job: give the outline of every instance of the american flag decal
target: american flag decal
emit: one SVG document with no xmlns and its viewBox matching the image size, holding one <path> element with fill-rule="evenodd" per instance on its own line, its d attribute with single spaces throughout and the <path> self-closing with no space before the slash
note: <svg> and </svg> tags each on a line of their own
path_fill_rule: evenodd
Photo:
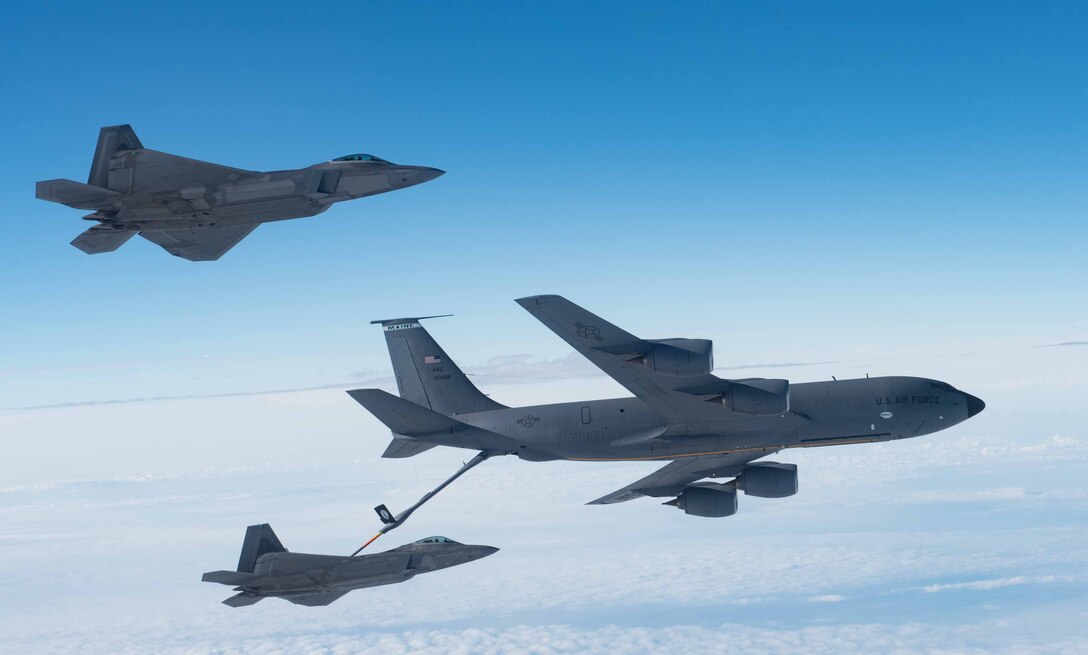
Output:
<svg viewBox="0 0 1088 655">
<path fill-rule="evenodd" d="M 429 356 L 425 356 L 424 361 L 425 364 L 437 364 L 441 363 L 441 358 L 437 356 L 427 355 Z"/>
</svg>

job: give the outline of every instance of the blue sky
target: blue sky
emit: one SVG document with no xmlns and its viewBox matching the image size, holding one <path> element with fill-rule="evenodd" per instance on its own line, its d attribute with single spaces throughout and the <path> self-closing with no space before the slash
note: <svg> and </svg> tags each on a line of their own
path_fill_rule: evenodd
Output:
<svg viewBox="0 0 1088 655">
<path fill-rule="evenodd" d="M 18 339 L 13 368 L 186 357 L 360 352 L 371 360 L 381 351 L 364 321 L 389 315 L 452 312 L 502 327 L 520 345 L 525 326 L 510 298 L 553 291 L 605 308 L 660 307 L 648 328 L 668 330 L 672 311 L 712 328 L 720 339 L 781 323 L 790 329 L 879 331 L 896 343 L 930 327 L 968 338 L 980 330 L 1020 335 L 1083 319 L 1084 225 L 1088 48 L 1081 37 L 1088 10 L 1076 4 L 914 4 L 896 10 L 862 3 L 820 7 L 785 4 L 587 5 L 580 3 L 447 5 L 410 3 L 243 7 L 221 3 L 154 6 L 27 5 L 7 8 L 1 49 L 11 98 L 0 111 L 11 132 L 1 155 L 11 221 L 3 247 L 4 340 Z M 217 264 L 189 265 L 140 240 L 109 256 L 88 257 L 66 244 L 85 227 L 79 212 L 33 199 L 34 180 L 85 176 L 99 126 L 131 122 L 148 147 L 257 170 L 303 166 L 349 152 L 371 151 L 398 162 L 434 165 L 449 173 L 425 186 L 337 207 L 316 219 L 264 226 Z"/>
<path fill-rule="evenodd" d="M 154 487 L 144 514 L 102 509 L 134 545 L 164 547 L 141 536 L 162 515 L 199 537 L 193 567 L 228 564 L 242 525 L 277 513 L 276 503 L 219 504 L 260 482 L 274 499 L 335 482 L 280 513 L 285 530 L 330 549 L 345 525 L 321 521 L 349 490 L 369 506 L 408 469 L 377 460 L 385 434 L 339 392 L 359 379 L 389 380 L 384 341 L 368 320 L 392 316 L 454 312 L 432 328 L 452 356 L 510 403 L 622 394 L 568 354 L 568 348 L 510 301 L 524 295 L 559 292 L 645 337 L 713 337 L 718 366 L 801 380 L 912 373 L 944 379 L 987 399 L 989 411 L 956 430 L 946 477 L 911 469 L 900 478 L 968 495 L 984 521 L 959 534 L 960 504 L 916 526 L 951 563 L 930 579 L 914 570 L 858 580 L 837 569 L 822 573 L 829 582 L 781 592 L 754 584 L 754 606 L 726 634 L 759 634 L 783 610 L 805 617 L 810 595 L 878 599 L 881 584 L 897 589 L 1023 578 L 1009 588 L 1063 608 L 1058 617 L 1084 617 L 1085 606 L 1062 595 L 1079 552 L 1061 534 L 1061 513 L 1083 517 L 1085 349 L 1046 346 L 1087 340 L 1088 207 L 1088 7 L 1080 3 L 541 3 L 194 3 L 133 6 L 122 3 L 23 3 L 0 13 L 0 62 L 5 72 L 0 192 L 7 202 L 7 232 L 0 249 L 0 439 L 5 453 L 0 508 L 20 528 L 4 535 L 26 568 L 0 570 L 0 578 L 33 596 L 34 538 L 64 547 L 63 522 L 77 521 L 81 507 L 124 508 Z M 420 187 L 336 206 L 319 217 L 263 226 L 217 263 L 191 263 L 137 239 L 112 254 L 89 257 L 66 243 L 86 227 L 79 211 L 33 199 L 35 180 L 85 177 L 99 127 L 128 122 L 149 148 L 260 171 L 300 167 L 354 151 L 445 169 L 447 175 Z M 1022 566 L 1029 550 L 997 554 L 990 569 L 953 566 L 956 549 L 994 538 L 1001 526 L 1060 545 L 1052 568 Z M 562 468 L 573 487 L 522 539 L 573 531 L 566 510 L 600 494 L 596 473 Z M 806 485 L 807 504 L 749 524 L 748 540 L 854 496 L 839 486 L 823 492 Z M 179 619 L 179 635 L 215 615 L 215 593 L 191 586 L 187 570 L 165 587 L 211 609 Z M 517 562 L 561 563 L 474 519 L 450 525 L 479 528 Z M 922 516 L 939 502 L 907 494 L 878 475 L 863 480 L 874 499 L 903 500 Z M 858 531 L 896 531 L 896 522 L 865 503 L 845 513 Z M 593 614 L 571 639 L 606 639 L 623 612 Z M 633 533 L 661 508 L 624 506 L 609 528 Z M 924 623 L 940 614 L 910 593 L 896 591 L 896 608 Z M 454 453 L 435 457 L 403 493 L 406 500 L 458 458 Z M 821 479 L 835 480 L 837 456 L 806 452 Z M 1043 452 L 1057 454 L 1023 484 L 1021 459 Z M 893 615 L 846 610 L 828 621 L 893 621 Z M 607 536 L 603 531 L 563 543 L 595 553 Z M 715 618 L 693 618 L 700 642 L 722 628 Z M 711 544 L 715 527 L 669 524 Z M 472 613 L 427 628 L 456 631 L 473 624 Z M 346 640 L 371 633 L 340 615 Z M 414 615 L 389 627 L 397 636 L 422 625 Z M 787 560 L 794 534 L 766 547 Z M 124 604 L 107 586 L 88 586 L 102 600 Z M 1002 619 L 1012 616 L 1012 598 L 993 603 Z M 548 587 L 577 606 L 591 597 Z M 913 461 L 912 441 L 887 455 Z M 553 612 L 525 629 L 570 620 Z M 84 539 L 105 539 L 101 526 L 86 524 Z M 664 614 L 659 626 L 685 625 L 683 615 Z M 737 572 L 717 569 L 710 579 L 729 584 Z M 882 469 L 886 460 L 864 453 L 859 461 Z M 706 589 L 678 591 L 685 606 Z M 889 559 L 896 543 L 872 536 Z M 615 469 L 618 484 L 643 469 Z M 193 650 L 216 649 L 216 631 Z M 260 392 L 327 386 L 293 395 Z M 285 474 L 256 478 L 248 466 Z M 982 476 L 971 453 L 987 452 Z M 553 467 L 532 472 L 543 486 Z M 488 499 L 469 488 L 461 499 Z"/>
</svg>

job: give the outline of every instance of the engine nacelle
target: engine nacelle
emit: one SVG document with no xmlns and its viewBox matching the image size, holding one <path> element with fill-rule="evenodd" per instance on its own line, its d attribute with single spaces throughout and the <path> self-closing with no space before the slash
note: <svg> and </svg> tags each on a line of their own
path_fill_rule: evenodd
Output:
<svg viewBox="0 0 1088 655">
<path fill-rule="evenodd" d="M 737 479 L 738 488 L 742 489 L 746 495 L 768 498 L 782 498 L 796 494 L 798 490 L 797 466 L 792 464 L 784 464 L 773 462 L 761 462 L 761 463 L 749 465 Z"/>
<path fill-rule="evenodd" d="M 786 414 L 789 410 L 789 381 L 782 379 L 752 379 L 732 381 L 728 389 L 721 397 L 721 402 L 736 412 L 749 415 L 760 416 Z"/>
<path fill-rule="evenodd" d="M 665 340 L 649 340 L 650 349 L 634 360 L 649 367 L 658 373 L 673 376 L 696 376 L 709 374 L 713 369 L 713 344 L 711 340 L 701 339 L 665 339 Z"/>
<path fill-rule="evenodd" d="M 703 517 L 723 517 L 735 514 L 737 510 L 737 497 L 736 490 L 731 486 L 711 484 L 696 486 L 691 486 L 684 489 L 676 499 L 667 503 L 683 510 L 686 514 Z"/>
</svg>

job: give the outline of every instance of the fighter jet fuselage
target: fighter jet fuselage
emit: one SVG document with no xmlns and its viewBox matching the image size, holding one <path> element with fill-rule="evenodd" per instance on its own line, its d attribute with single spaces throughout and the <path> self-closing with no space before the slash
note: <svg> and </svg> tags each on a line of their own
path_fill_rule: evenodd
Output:
<svg viewBox="0 0 1088 655">
<path fill-rule="evenodd" d="M 443 537 L 430 537 L 380 553 L 350 557 L 287 552 L 267 523 L 248 527 L 237 571 L 217 571 L 205 573 L 202 581 L 233 585 L 238 594 L 225 600 L 225 604 L 235 607 L 253 604 L 266 597 L 277 597 L 302 605 L 327 605 L 352 590 L 405 582 L 419 574 L 459 565 L 483 558 L 497 551 L 495 547 L 462 544 Z"/>
<path fill-rule="evenodd" d="M 83 218 L 99 222 L 71 243 L 90 255 L 114 250 L 137 233 L 178 256 L 195 261 L 215 260 L 262 223 L 312 216 L 326 211 L 333 204 L 414 186 L 438 177 L 443 172 L 430 167 L 398 165 L 367 154 L 348 155 L 300 169 L 265 172 L 251 171 L 195 160 L 144 148 L 129 125 L 102 128 L 87 184 L 64 179 L 37 182 L 36 197 L 76 208 L 94 211 Z"/>
<path fill-rule="evenodd" d="M 99 210 L 100 214 L 84 217 L 90 220 L 98 220 L 115 227 L 132 229 L 193 228 L 269 222 L 317 215 L 328 209 L 332 204 L 387 192 L 421 183 L 438 176 L 438 170 L 421 167 L 401 166 L 374 159 L 367 161 L 333 161 L 321 163 L 303 169 L 229 174 L 217 183 L 206 183 L 191 176 L 169 174 L 169 166 L 156 166 L 154 160 L 164 153 L 146 150 L 123 151 L 114 163 L 131 174 L 124 185 L 115 185 L 131 191 L 90 199 L 77 199 L 66 204 L 75 208 Z"/>
</svg>

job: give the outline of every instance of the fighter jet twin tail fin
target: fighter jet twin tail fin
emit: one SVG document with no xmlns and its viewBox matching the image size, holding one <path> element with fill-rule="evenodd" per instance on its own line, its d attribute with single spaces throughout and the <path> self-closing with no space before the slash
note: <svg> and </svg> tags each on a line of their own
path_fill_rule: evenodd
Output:
<svg viewBox="0 0 1088 655">
<path fill-rule="evenodd" d="M 243 586 L 262 576 L 254 574 L 257 559 L 266 553 L 287 552 L 268 523 L 248 526 L 241 551 L 237 571 L 222 570 L 203 573 L 202 581 L 230 585 Z M 263 597 L 243 592 L 224 600 L 223 603 L 232 607 L 239 607 L 254 604 Z"/>
</svg>

